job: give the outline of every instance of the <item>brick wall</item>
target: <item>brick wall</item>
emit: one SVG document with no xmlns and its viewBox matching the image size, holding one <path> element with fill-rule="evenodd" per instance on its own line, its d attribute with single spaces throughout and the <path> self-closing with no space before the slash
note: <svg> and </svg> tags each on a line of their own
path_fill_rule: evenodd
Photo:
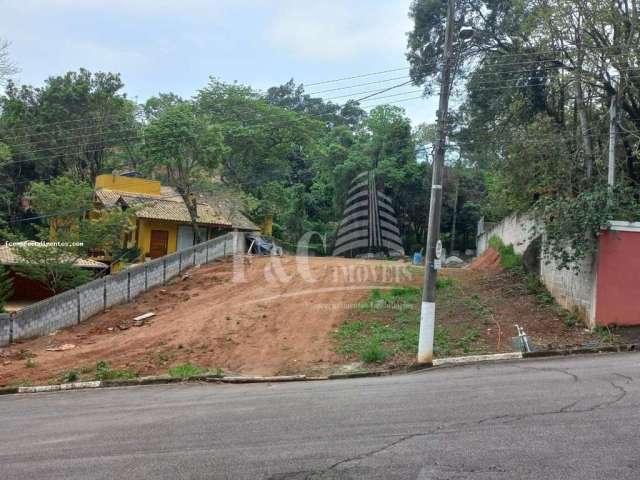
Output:
<svg viewBox="0 0 640 480">
<path fill-rule="evenodd" d="M 162 284 L 166 281 L 194 265 L 213 261 L 224 256 L 243 251 L 244 234 L 235 232 L 213 239 L 191 248 L 131 268 L 120 273 L 95 280 L 79 287 L 31 305 L 13 314 L 0 314 L 0 346 L 6 345 L 12 341 L 45 335 L 53 331 L 73 325 L 85 320 L 111 306 L 127 302 L 146 290 Z"/>
</svg>

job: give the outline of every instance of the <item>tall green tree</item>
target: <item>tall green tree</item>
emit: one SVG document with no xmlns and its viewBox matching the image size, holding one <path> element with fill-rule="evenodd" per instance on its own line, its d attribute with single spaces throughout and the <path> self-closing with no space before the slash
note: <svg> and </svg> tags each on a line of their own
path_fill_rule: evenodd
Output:
<svg viewBox="0 0 640 480">
<path fill-rule="evenodd" d="M 187 206 L 191 219 L 195 236 L 198 243 L 202 241 L 197 225 L 198 219 L 197 198 L 193 187 L 201 180 L 212 176 L 228 150 L 225 144 L 222 128 L 208 116 L 198 111 L 191 102 L 178 101 L 167 105 L 158 112 L 145 129 L 145 141 L 144 150 L 154 166 L 165 173 L 170 183 L 175 186 Z"/>
<path fill-rule="evenodd" d="M 96 251 L 103 251 L 107 256 L 120 248 L 124 236 L 131 228 L 129 221 L 130 212 L 114 208 L 104 211 L 93 211 L 93 189 L 90 183 L 67 177 L 58 177 L 48 184 L 34 182 L 27 193 L 38 222 L 35 226 L 37 244 L 23 243 L 12 247 L 22 262 L 14 268 L 22 275 L 41 282 L 54 293 L 78 286 L 92 278 L 93 273 L 80 268 L 76 264 L 78 259 L 86 257 Z M 16 237 L 14 241 L 27 239 Z"/>
</svg>

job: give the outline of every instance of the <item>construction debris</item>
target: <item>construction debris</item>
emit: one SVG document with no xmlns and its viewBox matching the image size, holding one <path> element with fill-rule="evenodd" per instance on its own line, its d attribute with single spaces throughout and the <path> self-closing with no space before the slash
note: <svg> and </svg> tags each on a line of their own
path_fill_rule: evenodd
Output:
<svg viewBox="0 0 640 480">
<path fill-rule="evenodd" d="M 48 351 L 64 351 L 72 349 L 76 347 L 76 345 L 74 344 L 67 343 L 67 344 L 51 345 L 45 349 Z"/>
</svg>

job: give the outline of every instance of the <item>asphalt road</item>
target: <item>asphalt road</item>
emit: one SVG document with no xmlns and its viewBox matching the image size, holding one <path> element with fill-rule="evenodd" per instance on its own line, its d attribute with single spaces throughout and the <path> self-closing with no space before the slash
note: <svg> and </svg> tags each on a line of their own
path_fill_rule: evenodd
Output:
<svg viewBox="0 0 640 480">
<path fill-rule="evenodd" d="M 639 479 L 640 475 L 640 354 L 615 354 L 445 368 L 399 376 L 335 381 L 262 385 L 168 385 L 0 397 L 0 479 L 342 479 Z"/>
</svg>

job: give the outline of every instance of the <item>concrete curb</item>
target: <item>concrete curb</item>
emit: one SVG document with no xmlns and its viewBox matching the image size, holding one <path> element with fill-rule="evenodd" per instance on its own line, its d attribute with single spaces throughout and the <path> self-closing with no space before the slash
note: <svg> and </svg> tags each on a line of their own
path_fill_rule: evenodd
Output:
<svg viewBox="0 0 640 480">
<path fill-rule="evenodd" d="M 49 392 L 65 390 L 71 390 L 93 388 L 98 388 L 102 385 L 100 381 L 90 381 L 88 382 L 75 382 L 62 384 L 39 386 L 26 386 L 18 387 L 18 393 L 32 393 Z"/>
<path fill-rule="evenodd" d="M 432 365 L 424 364 L 415 364 L 396 369 L 365 372 L 358 372 L 320 376 L 293 375 L 283 376 L 225 376 L 213 374 L 197 375 L 186 378 L 175 378 L 164 375 L 144 377 L 132 379 L 118 379 L 98 381 L 76 382 L 63 384 L 36 386 L 6 387 L 0 387 L 0 395 L 5 395 L 23 393 L 39 393 L 98 388 L 121 387 L 161 384 L 196 382 L 239 384 L 258 383 L 274 383 L 304 381 L 322 381 L 387 376 L 443 367 L 485 362 L 494 362 L 538 358 L 564 356 L 579 354 L 589 354 L 627 352 L 635 352 L 640 351 L 640 345 L 634 344 L 595 348 L 586 348 L 524 353 L 518 352 L 445 358 L 434 360 Z"/>
<path fill-rule="evenodd" d="M 454 357 L 439 359 L 435 359 L 433 362 L 433 366 L 439 366 L 457 364 L 462 364 L 484 362 L 519 359 L 523 358 L 523 352 L 513 352 L 511 353 L 494 354 L 482 355 L 478 355 L 458 357 Z"/>
</svg>

